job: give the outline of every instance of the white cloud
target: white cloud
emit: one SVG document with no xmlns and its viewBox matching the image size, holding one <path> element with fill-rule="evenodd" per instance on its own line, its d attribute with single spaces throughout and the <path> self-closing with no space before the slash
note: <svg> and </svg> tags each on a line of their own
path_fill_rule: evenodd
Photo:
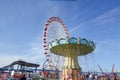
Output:
<svg viewBox="0 0 120 80">
<path fill-rule="evenodd" d="M 118 39 L 105 39 L 107 40 L 99 41 L 98 42 L 96 45 L 97 45 L 95 51 L 95 53 L 104 55 L 111 56 L 118 53 L 120 49 L 120 40 Z M 113 54 L 113 52 L 114 52 L 114 53 Z"/>
<path fill-rule="evenodd" d="M 120 7 L 116 7 L 118 8 L 115 8 L 103 14 L 92 20 L 88 21 L 82 23 L 77 26 L 73 27 L 69 32 L 71 33 L 75 31 L 81 27 L 82 27 L 93 25 L 100 25 L 108 23 L 110 24 L 116 21 L 117 20 L 120 13 Z M 91 26 L 91 27 L 92 27 L 93 26 Z M 104 27 L 105 27 L 105 26 L 104 25 Z"/>
<path fill-rule="evenodd" d="M 15 61 L 20 60 L 18 59 L 24 60 L 24 61 L 38 64 L 43 65 L 39 63 L 43 63 L 44 59 L 43 58 L 42 60 L 43 56 L 39 56 L 42 54 L 31 54 L 29 55 L 24 55 L 20 56 L 16 55 L 1 55 L 0 58 L 0 67 L 3 67 L 10 64 Z M 4 56 L 4 57 L 3 58 L 3 56 Z"/>
<path fill-rule="evenodd" d="M 13 53 L 9 51 L 10 52 L 4 53 L 0 52 L 1 56 L 0 57 L 0 67 L 2 67 L 8 65 L 14 61 L 21 59 L 26 61 L 27 62 L 31 62 L 36 63 L 42 65 L 42 64 L 46 59 L 45 60 L 45 55 L 43 53 L 42 41 L 41 37 L 37 37 L 37 38 L 27 46 L 31 47 L 27 49 L 29 50 L 21 51 L 26 54 L 20 54 L 19 50 L 17 54 L 13 54 Z M 1 46 L 0 44 L 0 47 L 5 48 L 11 48 L 12 46 L 12 49 L 17 46 L 13 45 L 6 45 L 2 44 Z"/>
<path fill-rule="evenodd" d="M 27 53 L 30 53 L 28 54 L 26 54 L 24 58 L 25 59 L 29 61 L 36 63 L 38 63 L 42 66 L 44 61 L 46 60 L 44 53 L 43 46 L 43 45 L 42 41 L 43 43 L 42 38 L 41 36 L 37 37 L 36 37 L 34 41 L 29 44 L 30 47 L 27 51 Z M 26 59 L 26 58 L 27 58 L 28 59 Z"/>
<path fill-rule="evenodd" d="M 2 67 L 8 65 L 14 61 L 18 60 L 22 57 L 20 56 L 9 55 L 1 54 L 0 59 L 0 67 Z"/>
</svg>

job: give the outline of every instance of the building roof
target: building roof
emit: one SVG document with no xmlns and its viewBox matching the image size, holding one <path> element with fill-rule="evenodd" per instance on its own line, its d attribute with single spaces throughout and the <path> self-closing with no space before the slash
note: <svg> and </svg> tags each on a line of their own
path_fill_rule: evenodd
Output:
<svg viewBox="0 0 120 80">
<path fill-rule="evenodd" d="M 39 67 L 41 65 L 38 64 L 26 62 L 26 61 L 25 61 L 20 60 L 16 61 L 10 64 L 9 66 L 14 66 L 12 65 L 18 64 L 23 66 L 32 67 Z"/>
<path fill-rule="evenodd" d="M 22 66 L 31 67 L 36 67 L 36 68 L 40 66 L 39 64 L 31 63 L 21 60 L 17 60 L 19 61 L 15 61 L 13 62 L 9 65 L 2 67 L 5 68 L 11 67 L 17 64 Z"/>
</svg>

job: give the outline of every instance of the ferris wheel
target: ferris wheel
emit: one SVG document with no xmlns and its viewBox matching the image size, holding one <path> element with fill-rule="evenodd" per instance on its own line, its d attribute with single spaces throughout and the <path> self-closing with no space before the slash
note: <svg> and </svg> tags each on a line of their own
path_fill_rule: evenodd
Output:
<svg viewBox="0 0 120 80">
<path fill-rule="evenodd" d="M 62 63 L 64 60 L 65 59 L 61 56 L 53 54 L 49 51 L 48 46 L 49 42 L 60 39 L 61 38 L 68 38 L 69 36 L 68 31 L 65 25 L 62 20 L 57 17 L 52 17 L 48 19 L 44 27 L 43 34 L 43 41 L 44 53 L 46 57 L 46 60 L 43 65 L 43 68 L 46 69 L 54 70 L 59 69 L 61 68 L 63 63 Z"/>
</svg>

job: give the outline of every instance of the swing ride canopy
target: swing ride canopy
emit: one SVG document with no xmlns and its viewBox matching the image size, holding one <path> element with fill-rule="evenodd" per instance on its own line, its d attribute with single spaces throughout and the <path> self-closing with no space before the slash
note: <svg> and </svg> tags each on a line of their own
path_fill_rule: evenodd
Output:
<svg viewBox="0 0 120 80">
<path fill-rule="evenodd" d="M 67 54 L 68 54 L 70 54 L 68 52 L 74 52 L 72 54 L 80 56 L 82 55 L 86 55 L 92 52 L 93 50 L 94 52 L 95 47 L 95 43 L 93 41 L 87 40 L 84 38 L 80 39 L 79 37 L 78 39 L 73 37 L 71 38 L 62 38 L 58 40 L 50 42 L 48 45 L 49 48 L 51 52 L 57 55 L 64 56 L 69 56 Z M 66 55 L 66 53 L 66 51 L 67 53 Z"/>
</svg>

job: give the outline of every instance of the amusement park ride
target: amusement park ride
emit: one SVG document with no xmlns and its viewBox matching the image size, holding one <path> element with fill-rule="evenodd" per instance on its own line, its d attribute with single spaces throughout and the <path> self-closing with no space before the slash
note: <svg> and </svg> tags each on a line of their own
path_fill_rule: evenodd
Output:
<svg viewBox="0 0 120 80">
<path fill-rule="evenodd" d="M 68 31 L 65 25 L 62 20 L 56 17 L 52 17 L 48 19 L 45 25 L 43 35 L 43 42 L 44 52 L 45 50 L 44 54 L 46 55 L 46 60 L 43 66 L 44 69 L 58 70 L 62 70 L 62 79 L 60 80 L 65 80 L 68 76 L 69 74 L 69 80 L 79 80 L 79 75 L 81 71 L 82 68 L 79 66 L 78 61 L 78 56 L 81 56 L 89 54 L 94 51 L 96 44 L 92 41 L 88 40 L 84 38 L 79 38 L 69 37 L 69 35 L 67 31 Z M 65 62 L 63 64 L 59 63 L 61 62 Z"/>
<path fill-rule="evenodd" d="M 111 72 L 109 73 L 104 72 L 100 65 L 98 65 L 98 66 L 100 70 L 102 75 L 100 76 L 100 80 L 109 80 L 110 77 L 112 80 L 114 80 L 116 76 L 114 73 L 114 64 L 113 64 Z M 119 80 L 118 78 L 117 80 Z"/>
</svg>

